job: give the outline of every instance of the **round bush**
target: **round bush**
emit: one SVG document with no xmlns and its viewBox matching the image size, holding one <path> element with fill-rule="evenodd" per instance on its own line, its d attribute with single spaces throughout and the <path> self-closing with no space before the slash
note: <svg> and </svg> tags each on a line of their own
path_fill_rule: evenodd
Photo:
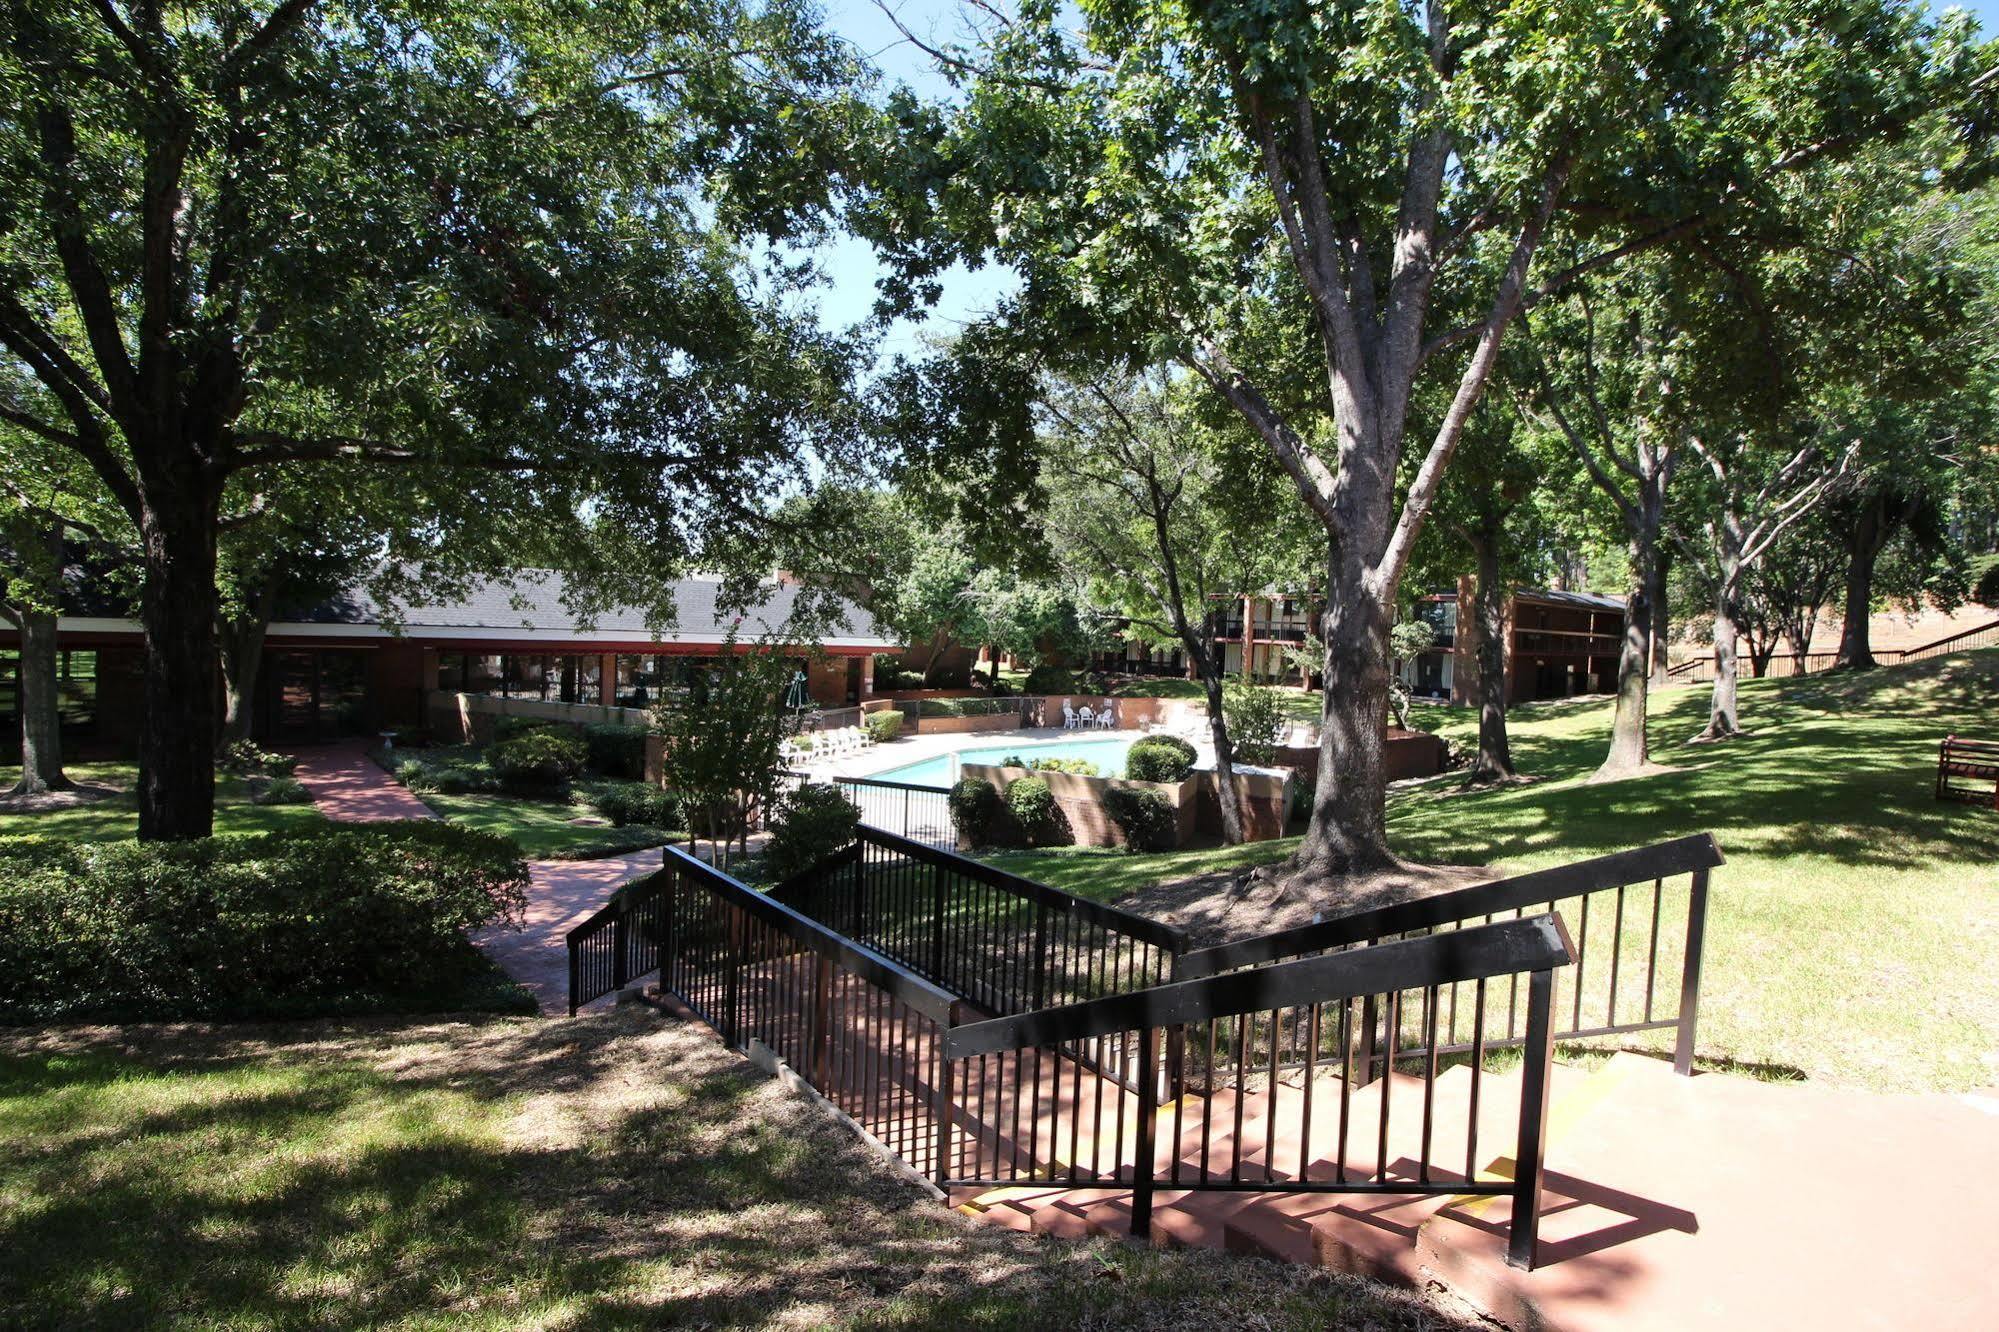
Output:
<svg viewBox="0 0 1999 1332">
<path fill-rule="evenodd" d="M 486 754 L 487 763 L 498 776 L 502 785 L 510 789 L 553 792 L 565 788 L 568 782 L 582 771 L 586 758 L 585 744 L 580 737 L 545 729 L 526 732 L 490 746 Z"/>
<path fill-rule="evenodd" d="M 458 1001 L 456 988 L 489 968 L 465 939 L 466 931 L 498 922 L 521 923 L 528 872 L 511 838 L 426 819 L 358 825 L 316 824 L 262 836 L 221 836 L 182 842 L 67 843 L 45 838 L 0 839 L 0 975 L 0 1021 L 198 1017 L 294 1016 L 397 1004 Z"/>
<path fill-rule="evenodd" d="M 583 736 L 586 752 L 586 764 L 590 770 L 607 777 L 631 779 L 644 777 L 645 743 L 650 729 L 644 726 L 613 723 L 595 723 L 583 727 Z"/>
<path fill-rule="evenodd" d="M 1172 736 L 1156 735 L 1143 738 L 1133 744 L 1127 754 L 1125 776 L 1131 780 L 1171 783 L 1183 781 L 1192 771 L 1198 752 L 1186 741 Z"/>
<path fill-rule="evenodd" d="M 1009 812 L 1031 843 L 1040 841 L 1056 820 L 1058 809 L 1052 790 L 1044 779 L 1037 777 L 1026 777 L 1013 782 L 1006 788 L 1005 801 Z"/>
<path fill-rule="evenodd" d="M 1134 852 L 1171 850 L 1177 843 L 1177 831 L 1173 809 L 1169 802 L 1157 792 L 1123 787 L 1109 787 L 1103 794 L 1102 803 L 1106 813 L 1123 833 L 1127 850 Z"/>
<path fill-rule="evenodd" d="M 805 871 L 853 841 L 861 812 L 832 784 L 805 783 L 779 797 L 772 826 L 772 838 L 762 854 L 764 867 L 771 880 L 783 880 Z"/>
<path fill-rule="evenodd" d="M 900 736 L 905 720 L 905 713 L 895 710 L 884 710 L 866 714 L 864 722 L 868 736 L 877 743 L 890 743 Z"/>
<path fill-rule="evenodd" d="M 998 790 L 987 782 L 978 778 L 966 777 L 958 781 L 950 790 L 947 800 L 954 826 L 965 843 L 973 847 L 981 847 L 990 843 L 994 824 L 1004 806 Z"/>
<path fill-rule="evenodd" d="M 615 826 L 641 826 L 672 830 L 681 827 L 679 799 L 673 792 L 643 781 L 609 782 L 593 796 L 593 807 Z"/>
</svg>

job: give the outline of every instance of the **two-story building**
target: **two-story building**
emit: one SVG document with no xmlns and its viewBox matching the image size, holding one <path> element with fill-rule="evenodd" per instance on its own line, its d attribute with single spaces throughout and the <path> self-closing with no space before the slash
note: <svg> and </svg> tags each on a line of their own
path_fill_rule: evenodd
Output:
<svg viewBox="0 0 1999 1332">
<path fill-rule="evenodd" d="M 1622 639 L 1623 599 L 1600 594 L 1542 589 L 1518 589 L 1511 595 L 1502 613 L 1507 702 L 1518 703 L 1614 691 Z M 1466 578 L 1457 590 L 1429 595 L 1418 601 L 1417 611 L 1438 633 L 1432 648 L 1396 665 L 1399 677 L 1412 695 L 1468 703 L 1476 699 L 1478 638 L 1475 618 L 1459 611 L 1471 601 L 1471 580 Z"/>
</svg>

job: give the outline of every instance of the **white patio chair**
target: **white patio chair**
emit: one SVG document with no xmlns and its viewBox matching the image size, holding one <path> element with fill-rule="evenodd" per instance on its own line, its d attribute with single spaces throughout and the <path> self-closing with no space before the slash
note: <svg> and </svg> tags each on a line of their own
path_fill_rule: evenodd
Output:
<svg viewBox="0 0 1999 1332">
<path fill-rule="evenodd" d="M 1097 727 L 1101 730 L 1110 730 L 1116 727 L 1116 719 L 1113 704 L 1107 702 L 1097 718 Z"/>
<path fill-rule="evenodd" d="M 1089 729 L 1095 721 L 1095 714 L 1090 706 L 1084 705 L 1079 711 L 1077 724 L 1079 729 Z"/>
<path fill-rule="evenodd" d="M 1062 707 L 1064 720 L 1063 729 L 1068 730 L 1076 729 L 1079 723 L 1078 714 L 1068 701 L 1064 700 Z"/>
</svg>

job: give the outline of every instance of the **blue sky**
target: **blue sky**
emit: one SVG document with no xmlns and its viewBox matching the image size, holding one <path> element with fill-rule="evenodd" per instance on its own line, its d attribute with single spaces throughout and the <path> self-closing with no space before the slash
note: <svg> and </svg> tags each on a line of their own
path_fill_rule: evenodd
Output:
<svg viewBox="0 0 1999 1332">
<path fill-rule="evenodd" d="M 823 0 L 827 24 L 850 41 L 889 78 L 906 82 L 925 94 L 943 96 L 949 88 L 928 57 L 907 42 L 873 0 Z M 822 248 L 818 256 L 831 284 L 820 295 L 822 319 L 830 326 L 847 326 L 867 317 L 874 297 L 873 285 L 879 270 L 868 245 L 845 238 Z M 985 311 L 1011 288 L 1012 277 L 1003 270 L 959 271 L 947 274 L 942 297 L 932 312 L 928 327 L 945 334 Z M 957 0 L 886 0 L 906 27 L 932 45 L 940 45 L 962 34 Z M 1965 0 L 1963 6 L 1979 17 L 1986 33 L 1999 33 L 1999 0 Z M 889 332 L 883 350 L 887 353 L 913 350 L 922 330 L 906 323 Z"/>
</svg>

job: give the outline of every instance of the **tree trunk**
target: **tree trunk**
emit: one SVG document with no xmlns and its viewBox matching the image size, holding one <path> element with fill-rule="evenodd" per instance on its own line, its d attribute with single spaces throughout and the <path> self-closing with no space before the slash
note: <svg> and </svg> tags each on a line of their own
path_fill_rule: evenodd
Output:
<svg viewBox="0 0 1999 1332">
<path fill-rule="evenodd" d="M 1717 607 L 1714 629 L 1714 645 L 1715 677 L 1712 688 L 1710 715 L 1707 727 L 1695 739 L 1700 740 L 1719 740 L 1739 734 L 1738 691 L 1739 670 L 1736 646 L 1737 629 L 1725 604 Z"/>
<path fill-rule="evenodd" d="M 1670 684 L 1670 609 L 1668 587 L 1671 563 L 1670 549 L 1662 544 L 1656 552 L 1653 562 L 1653 572 L 1648 592 L 1650 604 L 1650 618 L 1648 630 L 1649 674 L 1649 690 L 1663 689 Z"/>
<path fill-rule="evenodd" d="M 1203 671 L 1203 682 L 1208 702 L 1211 738 L 1215 746 L 1217 791 L 1224 842 L 1232 846 L 1242 843 L 1246 836 L 1239 792 L 1235 784 L 1231 741 L 1227 730 L 1223 707 L 1223 690 L 1220 672 L 1213 670 Z"/>
<path fill-rule="evenodd" d="M 1488 532 L 1472 542 L 1476 559 L 1476 582 L 1474 601 L 1477 641 L 1478 694 L 1480 710 L 1478 755 L 1465 780 L 1466 785 L 1514 780 L 1518 775 L 1512 762 L 1506 719 L 1505 640 L 1504 614 L 1505 594 L 1499 563 L 1497 532 Z"/>
<path fill-rule="evenodd" d="M 1623 619 L 1623 638 L 1618 665 L 1617 688 L 1609 750 L 1595 775 L 1599 779 L 1626 775 L 1644 768 L 1650 759 L 1647 729 L 1650 625 L 1649 580 L 1641 570 L 1633 579 Z"/>
<path fill-rule="evenodd" d="M 219 740 L 223 747 L 251 738 L 253 707 L 264 643 L 273 611 L 274 595 L 267 586 L 258 590 L 254 603 L 241 616 L 224 621 L 218 628 L 219 653 L 223 683 L 223 712 Z"/>
<path fill-rule="evenodd" d="M 1374 873 L 1399 866 L 1387 845 L 1385 810 L 1386 780 L 1385 747 L 1389 673 L 1389 621 L 1386 611 L 1367 589 L 1360 570 L 1335 557 L 1328 575 L 1328 600 L 1323 637 L 1326 647 L 1319 770 L 1310 826 L 1298 850 L 1279 871 L 1282 877 L 1333 878 Z"/>
<path fill-rule="evenodd" d="M 31 795 L 71 788 L 72 784 L 62 769 L 58 673 L 57 615 L 52 611 L 22 609 L 15 613 L 20 642 L 19 704 L 21 728 L 21 776 L 8 794 Z"/>
<path fill-rule="evenodd" d="M 192 465 L 155 480 L 146 488 L 140 526 L 145 574 L 140 613 L 147 647 L 139 755 L 139 838 L 146 840 L 189 839 L 212 833 L 218 682 L 218 665 L 214 631 L 218 600 L 215 582 L 219 489 Z"/>
<path fill-rule="evenodd" d="M 1871 651 L 1870 625 L 1873 578 L 1879 553 L 1885 542 L 1886 496 L 1876 495 L 1868 500 L 1847 532 L 1848 567 L 1844 601 L 1844 620 L 1834 669 L 1870 669 L 1878 665 Z"/>
</svg>

